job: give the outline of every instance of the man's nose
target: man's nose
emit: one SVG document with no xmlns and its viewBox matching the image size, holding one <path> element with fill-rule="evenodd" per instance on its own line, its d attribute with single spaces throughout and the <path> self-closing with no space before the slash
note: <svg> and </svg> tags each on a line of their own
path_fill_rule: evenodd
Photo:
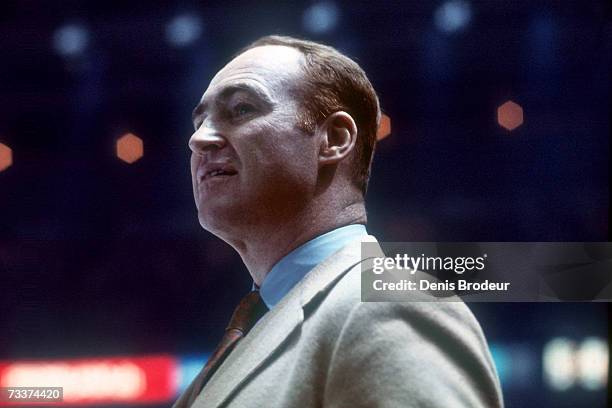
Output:
<svg viewBox="0 0 612 408">
<path fill-rule="evenodd" d="M 193 153 L 200 154 L 208 150 L 222 149 L 226 144 L 226 140 L 216 129 L 203 125 L 192 135 L 189 141 L 189 147 Z"/>
</svg>

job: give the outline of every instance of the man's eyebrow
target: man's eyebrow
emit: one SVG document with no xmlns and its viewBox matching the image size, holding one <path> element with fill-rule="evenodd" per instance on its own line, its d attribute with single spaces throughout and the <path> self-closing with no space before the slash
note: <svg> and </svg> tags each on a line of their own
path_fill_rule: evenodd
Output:
<svg viewBox="0 0 612 408">
<path fill-rule="evenodd" d="M 220 92 L 219 90 L 217 99 L 222 100 L 228 99 L 237 92 L 245 92 L 259 99 L 269 106 L 275 105 L 268 93 L 258 87 L 245 83 L 235 83 L 224 87 Z M 196 118 L 200 116 L 207 108 L 208 104 L 205 102 L 200 102 L 195 108 L 192 113 L 192 121 L 195 122 Z"/>
</svg>

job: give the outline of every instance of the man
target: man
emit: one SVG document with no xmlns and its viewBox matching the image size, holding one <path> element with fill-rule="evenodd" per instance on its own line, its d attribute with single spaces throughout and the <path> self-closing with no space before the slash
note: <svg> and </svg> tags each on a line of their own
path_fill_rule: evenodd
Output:
<svg viewBox="0 0 612 408">
<path fill-rule="evenodd" d="M 269 36 L 257 41 L 228 63 L 213 79 L 193 113 L 195 132 L 189 141 L 194 195 L 201 226 L 225 241 L 238 252 L 254 280 L 254 291 L 239 305 L 222 340 L 206 366 L 177 402 L 174 407 L 498 407 L 502 405 L 498 380 L 480 327 L 463 303 L 361 303 L 360 298 L 360 242 L 377 242 L 366 233 L 365 195 L 380 115 L 377 96 L 361 67 L 331 47 L 287 37 Z M 248 314 L 248 323 L 235 323 Z"/>
</svg>

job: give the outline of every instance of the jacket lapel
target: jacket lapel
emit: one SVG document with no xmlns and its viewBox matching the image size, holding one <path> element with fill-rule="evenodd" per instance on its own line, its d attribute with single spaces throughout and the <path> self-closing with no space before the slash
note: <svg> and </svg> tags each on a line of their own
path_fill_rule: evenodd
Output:
<svg viewBox="0 0 612 408">
<path fill-rule="evenodd" d="M 224 403 L 242 384 L 246 383 L 258 368 L 264 365 L 295 329 L 302 324 L 304 317 L 303 309 L 318 293 L 326 291 L 350 269 L 361 262 L 361 242 L 377 242 L 373 236 L 367 236 L 352 242 L 328 258 L 312 270 L 273 308 L 253 327 L 247 336 L 242 339 L 212 377 L 206 384 L 195 402 L 193 407 L 206 406 L 217 407 Z"/>
</svg>

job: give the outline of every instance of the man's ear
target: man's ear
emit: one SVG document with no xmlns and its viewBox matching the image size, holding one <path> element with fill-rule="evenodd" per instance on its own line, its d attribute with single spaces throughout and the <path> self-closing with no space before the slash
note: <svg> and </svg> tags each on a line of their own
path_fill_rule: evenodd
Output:
<svg viewBox="0 0 612 408">
<path fill-rule="evenodd" d="M 351 152 L 355 146 L 357 135 L 357 127 L 354 120 L 351 115 L 343 111 L 338 111 L 328 116 L 319 128 L 320 136 L 319 162 L 321 165 L 336 164 L 345 159 Z"/>
</svg>

